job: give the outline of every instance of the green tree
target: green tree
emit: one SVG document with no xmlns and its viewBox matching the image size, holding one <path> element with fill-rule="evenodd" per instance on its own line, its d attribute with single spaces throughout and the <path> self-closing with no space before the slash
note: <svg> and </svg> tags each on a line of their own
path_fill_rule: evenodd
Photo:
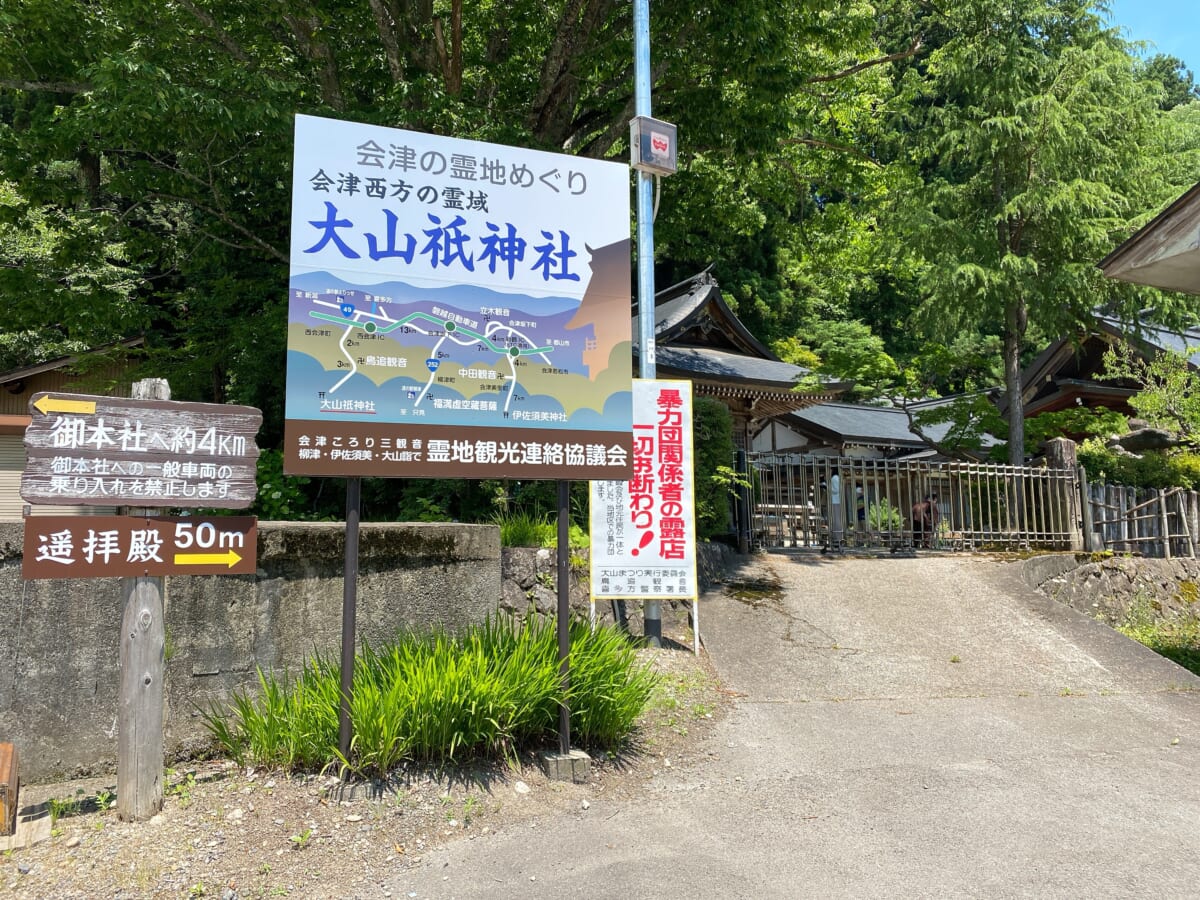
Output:
<svg viewBox="0 0 1200 900">
<path fill-rule="evenodd" d="M 1023 462 L 1024 438 L 1021 366 L 1029 337 L 1056 335 L 1083 327 L 1099 303 L 1134 315 L 1135 294 L 1104 280 L 1094 264 L 1118 243 L 1125 222 L 1149 196 L 1161 197 L 1164 185 L 1151 183 L 1142 155 L 1155 145 L 1155 100 L 1122 42 L 1102 26 L 1093 8 L 1067 0 L 1021 0 L 1000 6 L 985 0 L 967 0 L 946 12 L 952 36 L 928 56 L 926 81 L 916 86 L 911 125 L 915 154 L 925 173 L 920 193 L 908 195 L 909 232 L 929 264 L 922 277 L 924 323 L 933 333 L 998 332 L 1002 336 L 1010 463 Z"/>
<path fill-rule="evenodd" d="M 0 331 L 51 324 L 85 343 L 147 329 L 156 373 L 169 375 L 180 398 L 231 399 L 262 406 L 273 424 L 282 385 L 291 144 L 292 114 L 305 112 L 600 157 L 623 158 L 633 106 L 632 18 L 628 6 L 607 0 L 516 0 L 509 2 L 354 0 L 260 4 L 237 0 L 187 0 L 165 5 L 144 0 L 100 0 L 80 6 L 43 0 L 13 0 L 0 11 L 0 165 L 24 206 L 10 215 L 14 226 L 29 232 L 38 216 L 64 236 L 45 245 L 70 257 L 27 262 L 7 277 L 21 304 L 0 307 Z M 869 10 L 830 0 L 782 7 L 762 0 L 740 4 L 734 17 L 723 4 L 670 1 L 656 4 L 652 20 L 655 113 L 677 122 L 686 140 L 685 171 L 666 191 L 661 227 L 665 255 L 677 252 L 682 265 L 734 254 L 755 241 L 788 206 L 760 205 L 765 190 L 776 196 L 778 168 L 762 182 L 737 170 L 774 153 L 792 132 L 795 94 L 841 57 L 832 44 L 853 45 L 869 22 Z M 772 288 L 774 261 L 769 250 L 736 281 Z M 688 230 L 708 216 L 728 239 L 710 244 Z M 76 284 L 100 299 L 79 315 Z"/>
<path fill-rule="evenodd" d="M 1193 72 L 1187 68 L 1185 63 L 1176 57 L 1164 54 L 1156 54 L 1145 63 L 1144 72 L 1145 77 L 1161 87 L 1162 93 L 1158 102 L 1160 110 L 1168 110 L 1200 99 L 1200 87 L 1195 84 Z"/>
<path fill-rule="evenodd" d="M 888 393 L 894 386 L 899 370 L 894 360 L 884 350 L 883 341 L 860 321 L 814 322 L 808 322 L 803 332 L 805 341 L 792 338 L 776 342 L 772 347 L 782 360 L 812 369 L 813 377 L 801 386 L 816 388 L 822 379 L 850 383 L 853 397 L 873 398 Z"/>
<path fill-rule="evenodd" d="M 696 498 L 695 509 L 698 536 L 705 539 L 731 531 L 731 495 L 735 486 L 731 480 L 734 462 L 733 422 L 729 409 L 723 404 L 711 398 L 697 397 L 693 409 L 693 436 L 695 461 L 694 484 Z"/>
</svg>

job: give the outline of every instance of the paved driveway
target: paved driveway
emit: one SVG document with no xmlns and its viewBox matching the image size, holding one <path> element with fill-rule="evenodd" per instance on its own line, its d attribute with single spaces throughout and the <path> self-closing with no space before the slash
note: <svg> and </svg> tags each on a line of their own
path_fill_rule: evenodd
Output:
<svg viewBox="0 0 1200 900">
<path fill-rule="evenodd" d="M 772 555 L 752 564 L 780 582 L 780 592 L 741 600 L 715 593 L 701 602 L 706 644 L 725 684 L 742 695 L 707 743 L 707 764 L 667 770 L 652 781 L 644 799 L 618 804 L 598 799 L 586 815 L 564 815 L 531 828 L 457 842 L 426 857 L 425 866 L 396 878 L 394 896 L 594 898 L 999 897 L 1200 897 L 1200 680 L 1078 613 L 1029 592 L 1006 564 L 968 557 L 845 559 Z"/>
</svg>

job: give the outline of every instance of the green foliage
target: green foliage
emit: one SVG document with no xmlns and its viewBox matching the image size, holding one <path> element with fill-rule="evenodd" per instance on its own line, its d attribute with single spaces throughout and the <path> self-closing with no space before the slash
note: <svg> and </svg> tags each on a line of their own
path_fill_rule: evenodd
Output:
<svg viewBox="0 0 1200 900">
<path fill-rule="evenodd" d="M 13 331 L 0 334 L 0 372 L 7 372 L 75 354 L 89 349 L 87 345 L 78 341 L 57 339 L 43 329 L 38 331 Z"/>
<path fill-rule="evenodd" d="M 1200 674 L 1200 618 L 1193 609 L 1188 609 L 1174 616 L 1164 616 L 1152 600 L 1143 593 L 1135 597 L 1122 622 L 1117 625 L 1119 631 L 1196 674 Z"/>
<path fill-rule="evenodd" d="M 734 459 L 734 447 L 732 433 L 732 415 L 724 404 L 710 398 L 696 397 L 693 409 L 693 444 L 695 460 L 694 482 L 696 499 L 695 508 L 697 533 L 702 540 L 730 531 L 730 503 L 735 487 L 731 465 Z"/>
<path fill-rule="evenodd" d="M 1147 60 L 1142 71 L 1143 77 L 1152 82 L 1156 88 L 1161 88 L 1161 94 L 1158 101 L 1159 109 L 1170 110 L 1182 105 L 1200 100 L 1200 87 L 1195 84 L 1193 72 L 1187 68 L 1185 63 L 1175 56 L 1159 53 Z"/>
<path fill-rule="evenodd" d="M 1183 318 L 1195 313 L 1185 300 L 1103 280 L 1094 263 L 1195 179 L 1200 162 L 1200 110 L 1191 76 L 1172 56 L 1141 63 L 1098 21 L 1096 8 L 1047 0 L 945 4 L 742 1 L 733 16 L 724 5 L 655 0 L 655 111 L 688 134 L 677 175 L 665 183 L 656 226 L 656 268 L 662 285 L 711 265 L 727 299 L 756 337 L 825 376 L 853 381 L 861 394 L 894 389 L 911 398 L 992 388 L 1002 376 L 1000 341 L 1014 366 L 1042 343 L 1077 326 L 1097 303 L 1133 318 L 1142 307 Z M 0 16 L 0 370 L 52 357 L 60 350 L 144 333 L 153 374 L 167 376 L 178 399 L 243 402 L 264 409 L 260 447 L 275 448 L 282 439 L 292 121 L 297 111 L 610 159 L 626 156 L 632 24 L 627 4 L 546 2 L 393 4 L 389 16 L 362 2 L 151 4 L 141 0 L 101 0 L 81 6 L 44 0 L 16 0 Z M 364 520 L 485 521 L 496 508 L 554 508 L 553 484 L 367 480 L 363 489 Z M 327 519 L 343 515 L 341 488 L 322 478 L 286 491 L 274 474 L 263 514 Z M 726 486 L 710 482 L 725 457 L 697 474 L 702 535 L 721 532 L 729 519 Z M 932 380 L 919 376 L 934 341 L 951 361 Z M 446 20 L 461 5 L 462 37 Z"/>
<path fill-rule="evenodd" d="M 925 173 L 903 212 L 914 214 L 905 227 L 928 264 L 920 280 L 926 298 L 921 321 L 936 333 L 983 332 L 1003 337 L 1009 407 L 1010 461 L 1021 462 L 1024 444 L 1019 363 L 1031 337 L 1060 334 L 1085 326 L 1098 302 L 1122 308 L 1133 317 L 1141 305 L 1135 293 L 1104 279 L 1094 263 L 1120 242 L 1125 222 L 1145 196 L 1159 196 L 1165 187 L 1145 158 L 1155 135 L 1156 107 L 1125 46 L 1103 27 L 1094 9 L 1048 0 L 1025 0 L 1001 6 L 982 0 L 966 0 L 946 10 L 950 37 L 928 55 L 926 80 L 909 79 L 923 100 L 911 106 L 909 124 L 917 138 L 917 157 Z"/>
<path fill-rule="evenodd" d="M 77 796 L 72 798 L 62 798 L 50 797 L 47 802 L 52 826 L 56 824 L 59 819 L 79 814 L 82 809 L 82 798 Z M 78 794 L 83 794 L 81 789 Z"/>
<path fill-rule="evenodd" d="M 257 493 L 252 513 L 265 520 L 301 520 L 313 517 L 309 500 L 303 488 L 312 482 L 308 477 L 283 475 L 283 451 L 266 449 L 261 451 L 257 463 Z"/>
<path fill-rule="evenodd" d="M 1027 449 L 1031 450 L 1050 438 L 1066 436 L 1076 440 L 1089 437 L 1104 437 L 1125 432 L 1129 429 L 1126 417 L 1120 413 L 1101 407 L 1077 407 L 1043 413 L 1026 420 Z"/>
<path fill-rule="evenodd" d="M 212 707 L 202 717 L 217 746 L 242 765 L 248 762 L 287 769 L 320 770 L 337 763 L 358 773 L 383 776 L 405 761 L 453 763 L 474 757 L 500 757 L 539 743 L 556 732 L 561 691 L 555 623 L 533 616 L 519 626 L 497 618 L 455 637 L 439 630 L 427 635 L 406 634 L 382 648 L 364 647 L 356 660 L 351 711 L 354 736 L 349 759 L 338 754 L 339 668 L 318 655 L 311 658 L 293 684 L 260 671 L 258 697 L 236 692 L 229 712 Z M 573 735 L 584 745 L 611 749 L 626 739 L 653 689 L 656 676 L 639 665 L 626 636 L 612 627 L 592 632 L 586 620 L 570 624 L 571 682 L 568 697 Z"/>
<path fill-rule="evenodd" d="M 1140 353 L 1128 344 L 1121 344 L 1106 351 L 1103 359 L 1105 368 L 1102 379 L 1116 381 L 1133 381 L 1141 386 L 1141 390 L 1129 400 L 1130 406 L 1152 426 L 1171 430 L 1192 441 L 1200 437 L 1200 378 L 1190 365 L 1187 355 L 1170 351 L 1154 352 L 1148 356 Z"/>
<path fill-rule="evenodd" d="M 501 545 L 507 547 L 527 547 L 556 548 L 558 541 L 558 528 L 556 516 L 534 514 L 525 510 L 515 510 L 497 514 L 492 521 L 500 528 Z M 585 548 L 590 546 L 590 538 L 586 530 L 574 522 L 570 522 L 568 528 L 568 536 L 570 548 Z"/>
<path fill-rule="evenodd" d="M 810 368 L 817 377 L 809 382 L 802 382 L 802 387 L 817 390 L 822 379 L 851 384 L 850 396 L 875 397 L 890 392 L 899 373 L 896 363 L 885 350 L 882 339 L 872 333 L 869 327 L 858 321 L 826 321 L 806 323 L 804 344 L 793 338 L 774 343 L 773 350 L 785 361 Z"/>
<path fill-rule="evenodd" d="M 75 210 L 32 201 L 16 182 L 0 180 L 0 293 L 6 300 L 0 307 L 0 333 L 19 333 L 36 327 L 42 335 L 38 343 L 74 342 L 92 347 L 129 336 L 147 325 L 146 315 L 136 296 L 141 274 L 130 264 L 128 246 L 110 237 L 111 213 L 93 217 Z M 77 175 L 70 166 L 50 166 L 43 170 L 46 181 L 75 183 Z"/>
<path fill-rule="evenodd" d="M 989 437 L 1004 431 L 1004 423 L 991 399 L 983 393 L 972 393 L 951 398 L 943 402 L 908 407 L 912 428 L 932 446 L 951 458 L 962 457 L 969 451 L 978 451 L 984 448 Z M 935 427 L 946 426 L 941 436 L 934 440 Z"/>
<path fill-rule="evenodd" d="M 1183 487 L 1189 489 L 1200 489 L 1200 454 L 1188 451 L 1147 451 L 1139 455 L 1117 454 L 1107 448 L 1099 439 L 1091 438 L 1079 443 L 1077 450 L 1078 459 L 1090 479 L 1124 486 L 1150 488 Z"/>
<path fill-rule="evenodd" d="M 889 532 L 902 530 L 904 523 L 904 517 L 900 509 L 891 505 L 890 501 L 886 498 L 881 498 L 878 502 L 874 502 L 869 505 L 866 515 L 868 526 L 872 531 Z"/>
</svg>

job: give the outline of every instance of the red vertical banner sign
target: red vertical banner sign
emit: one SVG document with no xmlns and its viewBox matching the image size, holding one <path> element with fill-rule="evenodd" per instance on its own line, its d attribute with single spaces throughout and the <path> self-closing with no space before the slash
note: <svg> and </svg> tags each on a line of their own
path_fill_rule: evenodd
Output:
<svg viewBox="0 0 1200 900">
<path fill-rule="evenodd" d="M 691 382 L 685 381 L 635 380 L 633 387 L 633 478 L 628 481 L 592 481 L 590 495 L 591 557 L 591 599 L 689 599 L 697 597 L 697 582 Z"/>
</svg>

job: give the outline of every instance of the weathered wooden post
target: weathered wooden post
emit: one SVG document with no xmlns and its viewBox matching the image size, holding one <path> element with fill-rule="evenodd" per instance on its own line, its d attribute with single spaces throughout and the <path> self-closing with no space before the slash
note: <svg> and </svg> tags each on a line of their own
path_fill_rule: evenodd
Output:
<svg viewBox="0 0 1200 900">
<path fill-rule="evenodd" d="M 1076 467 L 1081 503 L 1081 522 L 1083 533 L 1084 550 L 1091 552 L 1098 552 L 1104 550 L 1104 544 L 1102 536 L 1098 534 L 1094 523 L 1093 502 L 1093 491 L 1087 480 L 1086 472 L 1081 465 Z"/>
<path fill-rule="evenodd" d="M 160 576 L 121 578 L 121 589 L 124 602 L 120 644 L 120 680 L 118 722 L 117 807 L 120 818 L 129 822 L 147 819 L 161 811 L 163 803 L 163 742 L 165 637 L 164 578 Z M 132 398 L 142 400 L 170 400 L 170 389 L 166 379 L 146 379 L 133 384 Z M 132 515 L 150 515 L 154 510 L 128 507 L 125 512 Z"/>
<path fill-rule="evenodd" d="M 1162 558 L 1168 559 L 1172 559 L 1171 536 L 1169 522 L 1169 514 L 1167 506 L 1168 495 L 1166 491 L 1160 489 L 1158 493 L 1159 507 L 1159 526 L 1161 533 L 1163 551 Z"/>
<path fill-rule="evenodd" d="M 1063 521 L 1068 524 L 1070 549 L 1076 552 L 1084 549 L 1084 534 L 1081 527 L 1081 514 L 1082 504 L 1088 501 L 1079 494 L 1082 485 L 1077 481 L 1075 491 L 1064 491 L 1063 502 Z M 1069 439 L 1060 437 L 1049 440 L 1046 447 L 1046 460 L 1049 468 L 1074 476 L 1078 470 L 1078 463 L 1075 443 Z"/>
</svg>

